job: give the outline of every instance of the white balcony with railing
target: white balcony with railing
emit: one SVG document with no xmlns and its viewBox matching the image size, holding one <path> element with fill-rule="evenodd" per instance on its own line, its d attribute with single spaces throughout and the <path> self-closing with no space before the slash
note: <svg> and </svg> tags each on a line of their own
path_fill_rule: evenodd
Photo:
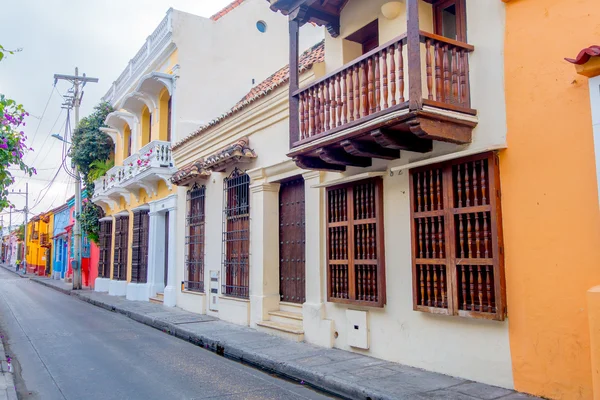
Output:
<svg viewBox="0 0 600 400">
<path fill-rule="evenodd" d="M 171 148 L 171 143 L 166 141 L 152 141 L 140 149 L 140 151 L 126 158 L 121 166 L 114 166 L 105 175 L 94 182 L 95 186 L 93 200 L 95 202 L 103 202 L 109 204 L 112 208 L 115 202 L 122 196 L 128 203 L 130 195 L 139 197 L 139 189 L 144 189 L 149 196 L 157 194 L 158 182 L 162 181 L 171 188 L 170 178 L 176 170 L 173 164 Z"/>
<path fill-rule="evenodd" d="M 166 15 L 151 35 L 148 36 L 144 45 L 140 48 L 136 54 L 129 62 L 127 66 L 117 79 L 112 85 L 108 92 L 103 97 L 104 100 L 114 105 L 126 94 L 128 90 L 145 72 L 144 66 L 148 66 L 151 62 L 154 59 L 165 50 L 171 41 L 173 26 L 172 21 L 173 9 L 169 8 Z"/>
</svg>

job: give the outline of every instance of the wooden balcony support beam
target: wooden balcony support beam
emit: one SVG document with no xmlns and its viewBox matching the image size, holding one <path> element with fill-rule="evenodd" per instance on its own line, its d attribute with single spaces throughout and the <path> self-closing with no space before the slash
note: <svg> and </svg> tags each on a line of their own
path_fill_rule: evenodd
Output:
<svg viewBox="0 0 600 400">
<path fill-rule="evenodd" d="M 359 157 L 365 157 L 391 160 L 400 158 L 400 150 L 383 147 L 374 143 L 366 142 L 361 142 L 354 140 L 343 140 L 340 144 L 348 154 Z"/>
<path fill-rule="evenodd" d="M 298 156 L 293 158 L 293 160 L 299 168 L 310 170 L 333 171 L 338 172 L 342 172 L 346 170 L 346 167 L 341 165 L 330 164 L 324 161 L 319 158 L 313 157 Z"/>
<path fill-rule="evenodd" d="M 368 167 L 372 165 L 372 161 L 371 158 L 354 156 L 340 150 L 329 148 L 320 148 L 316 150 L 316 154 L 324 161 L 330 164 L 341 165 L 345 166 Z"/>
<path fill-rule="evenodd" d="M 383 129 L 376 129 L 370 133 L 370 136 L 382 147 L 390 149 L 403 150 L 415 152 L 424 153 L 432 151 L 432 141 L 428 139 L 422 139 L 410 133 L 399 131 L 395 131 Z"/>
</svg>

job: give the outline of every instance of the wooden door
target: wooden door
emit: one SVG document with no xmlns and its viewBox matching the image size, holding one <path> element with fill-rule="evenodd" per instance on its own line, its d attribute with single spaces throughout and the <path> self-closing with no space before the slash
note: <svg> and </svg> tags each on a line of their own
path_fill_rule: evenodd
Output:
<svg viewBox="0 0 600 400">
<path fill-rule="evenodd" d="M 286 302 L 301 303 L 305 302 L 305 194 L 303 178 L 300 177 L 281 184 L 279 196 L 279 210 L 280 228 L 279 232 L 280 244 L 280 300 Z"/>
<path fill-rule="evenodd" d="M 129 217 L 127 216 L 119 216 L 115 218 L 116 227 L 115 228 L 114 262 L 113 269 L 113 280 L 127 280 L 127 269 L 128 247 Z"/>
<path fill-rule="evenodd" d="M 148 252 L 148 244 L 149 238 L 148 234 L 149 228 L 149 212 L 146 210 L 134 212 L 132 239 L 132 282 L 141 283 L 147 283 Z"/>
</svg>

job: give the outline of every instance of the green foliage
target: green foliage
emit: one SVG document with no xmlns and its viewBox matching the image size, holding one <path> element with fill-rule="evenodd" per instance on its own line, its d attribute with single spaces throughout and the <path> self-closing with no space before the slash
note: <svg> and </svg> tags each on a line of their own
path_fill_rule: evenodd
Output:
<svg viewBox="0 0 600 400">
<path fill-rule="evenodd" d="M 104 123 L 106 116 L 114 110 L 108 102 L 102 102 L 94 107 L 93 113 L 82 119 L 73 133 L 71 153 L 71 158 L 78 168 L 83 177 L 87 191 L 88 198 L 92 198 L 94 188 L 93 181 L 101 176 L 112 167 L 109 158 L 114 147 L 112 139 L 99 128 L 106 127 Z M 89 201 L 84 201 L 81 213 L 78 218 L 83 232 L 85 232 L 91 241 L 98 243 L 99 237 L 99 220 L 103 215 L 102 209 Z"/>
<path fill-rule="evenodd" d="M 16 167 L 30 176 L 36 173 L 35 169 L 26 165 L 23 160 L 26 151 L 34 150 L 26 147 L 26 137 L 20 127 L 25 126 L 25 117 L 29 115 L 24 109 L 22 105 L 17 103 L 13 100 L 6 98 L 4 94 L 0 94 L 0 210 L 9 206 L 8 193 L 8 187 L 14 183 L 14 177 L 8 168 Z"/>
<path fill-rule="evenodd" d="M 84 179 L 90 198 L 93 193 L 93 180 L 89 174 L 95 168 L 92 164 L 96 161 L 104 162 L 108 160 L 114 147 L 112 140 L 108 135 L 100 131 L 100 127 L 107 127 L 104 123 L 106 116 L 114 110 L 109 103 L 103 102 L 94 107 L 94 112 L 81 120 L 79 124 L 73 133 L 71 153 L 72 160 L 76 164 Z"/>
<path fill-rule="evenodd" d="M 91 163 L 89 167 L 88 178 L 91 181 L 98 179 L 106 174 L 114 165 L 114 160 L 99 161 L 101 160 L 96 160 Z"/>
<path fill-rule="evenodd" d="M 97 244 L 99 243 L 99 219 L 104 216 L 102 209 L 90 201 L 84 201 L 81 214 L 79 215 L 78 219 L 81 225 L 81 229 L 85 232 L 90 240 Z"/>
<path fill-rule="evenodd" d="M 16 236 L 18 240 L 24 240 L 24 231 L 25 229 L 24 224 L 21 224 L 16 230 Z"/>
</svg>

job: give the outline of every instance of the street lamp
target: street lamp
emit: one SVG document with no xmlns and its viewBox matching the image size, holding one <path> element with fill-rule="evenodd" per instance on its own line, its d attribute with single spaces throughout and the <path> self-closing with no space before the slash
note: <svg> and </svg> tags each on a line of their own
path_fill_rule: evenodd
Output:
<svg viewBox="0 0 600 400">
<path fill-rule="evenodd" d="M 52 137 L 68 144 L 71 145 L 72 143 L 64 139 L 60 134 L 56 133 L 54 134 L 52 134 L 51 137 Z"/>
</svg>

